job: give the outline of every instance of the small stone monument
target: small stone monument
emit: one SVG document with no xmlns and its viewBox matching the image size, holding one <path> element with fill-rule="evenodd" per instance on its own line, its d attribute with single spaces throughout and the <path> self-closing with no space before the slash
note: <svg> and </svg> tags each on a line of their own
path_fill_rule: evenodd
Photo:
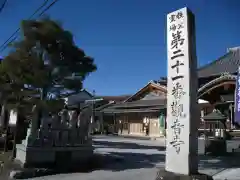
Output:
<svg viewBox="0 0 240 180">
<path fill-rule="evenodd" d="M 69 113 L 67 109 L 63 109 L 61 113 L 54 114 L 47 112 L 43 115 L 41 119 L 41 123 L 40 128 L 38 124 L 40 120 L 38 114 L 38 110 L 34 106 L 32 116 L 32 123 L 28 131 L 28 136 L 24 139 L 22 143 L 16 145 L 17 151 L 16 160 L 19 160 L 24 167 L 35 167 L 33 168 L 42 167 L 47 168 L 48 166 L 52 167 L 56 165 L 56 168 L 63 163 L 68 164 L 69 167 L 73 164 L 72 162 L 84 163 L 92 158 L 94 149 L 92 143 L 91 136 L 88 136 L 88 124 L 83 124 L 82 128 L 78 127 L 77 124 L 78 117 L 77 116 L 77 112 L 71 112 L 69 118 Z M 82 141 L 83 137 L 87 139 L 84 142 Z M 80 134 L 80 137 L 77 135 Z"/>
<path fill-rule="evenodd" d="M 167 124 L 166 159 L 165 170 L 160 170 L 157 175 L 157 180 L 173 180 L 177 179 L 186 180 L 207 180 L 213 178 L 198 173 L 198 156 L 197 152 L 198 146 L 198 138 L 197 134 L 200 117 L 200 113 L 197 102 L 197 90 L 198 86 L 196 49 L 195 44 L 195 31 L 194 16 L 188 8 L 183 8 L 167 15 L 167 43 L 168 61 L 167 100 Z"/>
</svg>

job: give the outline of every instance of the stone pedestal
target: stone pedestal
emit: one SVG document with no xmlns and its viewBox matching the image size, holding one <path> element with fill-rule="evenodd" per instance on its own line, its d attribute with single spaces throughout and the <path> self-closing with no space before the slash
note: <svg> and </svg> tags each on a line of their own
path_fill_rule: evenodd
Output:
<svg viewBox="0 0 240 180">
<path fill-rule="evenodd" d="M 92 145 L 91 140 L 77 145 L 76 141 L 71 144 L 67 145 L 68 140 L 67 139 L 68 135 L 68 131 L 66 131 L 65 138 L 60 140 L 65 142 L 62 143 L 63 147 L 55 147 L 53 143 L 52 144 L 53 140 L 59 140 L 61 139 L 55 139 L 59 136 L 47 136 L 44 141 L 44 136 L 39 138 L 36 136 L 31 136 L 29 128 L 26 139 L 22 141 L 22 144 L 16 144 L 16 160 L 20 161 L 24 167 L 43 167 L 41 168 L 53 167 L 57 164 L 61 164 L 63 155 L 65 157 L 67 156 L 68 163 L 74 162 L 78 162 L 83 163 L 87 161 L 92 158 L 94 149 Z M 74 137 L 76 134 L 74 129 L 74 131 Z M 62 132 L 61 130 L 58 131 Z"/>
<path fill-rule="evenodd" d="M 61 124 L 57 116 L 50 117 L 46 116 L 42 120 L 41 125 L 39 130 L 36 124 L 37 120 L 31 121 L 33 122 L 28 130 L 26 139 L 22 143 L 16 145 L 16 160 L 19 160 L 24 166 L 38 168 L 36 167 L 49 168 L 47 167 L 55 168 L 55 166 L 60 166 L 65 167 L 61 164 L 70 164 L 70 166 L 72 162 L 84 163 L 90 159 L 93 155 L 93 148 L 91 140 L 81 141 L 82 140 L 81 137 L 87 136 L 87 131 L 84 130 L 89 126 L 86 126 L 81 129 L 77 128 L 76 123 L 76 115 L 72 116 L 70 127 L 68 126 L 67 121 L 67 111 L 64 111 Z M 82 136 L 80 137 L 78 135 L 79 131 Z"/>
<path fill-rule="evenodd" d="M 170 172 L 169 172 L 165 170 L 159 170 L 156 177 L 156 180 L 212 180 L 214 179 L 210 176 L 203 174 L 198 173 L 190 175 L 183 175 Z"/>
<path fill-rule="evenodd" d="M 62 141 L 61 143 L 60 132 L 61 134 L 60 130 L 54 130 L 53 135 L 53 137 L 54 141 L 53 146 L 57 147 L 61 146 Z"/>
<path fill-rule="evenodd" d="M 74 162 L 84 162 L 91 158 L 92 158 L 94 149 L 92 145 L 88 144 L 83 144 L 82 146 L 74 147 L 28 147 L 22 144 L 17 144 L 16 147 L 16 160 L 20 161 L 22 163 L 23 167 L 43 167 L 41 168 L 54 167 L 55 163 L 63 162 L 59 158 L 59 154 L 68 154 L 68 161 L 69 163 Z"/>
<path fill-rule="evenodd" d="M 51 148 L 47 149 L 45 149 L 42 147 L 29 147 L 21 144 L 17 144 L 16 147 L 16 157 L 15 159 L 20 161 L 22 163 L 23 167 L 30 167 L 28 166 L 37 167 L 41 167 L 48 166 L 54 164 L 55 160 L 55 153 Z"/>
<path fill-rule="evenodd" d="M 62 146 L 68 146 L 69 144 L 69 131 L 65 130 L 63 131 L 62 132 L 62 137 L 61 142 L 62 140 Z"/>
<path fill-rule="evenodd" d="M 74 146 L 77 142 L 77 137 L 78 139 L 77 134 L 77 130 L 76 129 L 72 129 L 71 133 L 70 134 L 70 144 Z"/>
<path fill-rule="evenodd" d="M 16 160 L 20 161 L 24 168 L 25 167 L 42 167 L 40 168 L 54 167 L 54 165 L 58 164 L 61 162 L 65 163 L 78 162 L 85 162 L 92 158 L 94 149 L 92 145 L 85 144 L 81 146 L 75 147 L 44 147 L 46 148 L 40 147 L 28 147 L 21 144 L 19 144 L 15 146 L 17 150 L 16 153 Z M 64 155 L 68 155 L 67 160 L 69 162 L 63 162 L 60 157 L 60 154 L 64 156 Z"/>
</svg>

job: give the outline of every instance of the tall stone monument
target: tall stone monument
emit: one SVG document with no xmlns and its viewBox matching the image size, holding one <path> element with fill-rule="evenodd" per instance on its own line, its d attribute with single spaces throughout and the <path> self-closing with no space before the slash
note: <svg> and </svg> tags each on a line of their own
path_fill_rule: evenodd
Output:
<svg viewBox="0 0 240 180">
<path fill-rule="evenodd" d="M 166 149 L 166 159 L 165 170 L 160 170 L 157 175 L 157 179 L 161 180 L 172 179 L 170 180 L 179 179 L 210 179 L 212 178 L 198 173 L 198 156 L 197 152 L 198 148 L 198 138 L 197 134 L 200 117 L 200 113 L 197 102 L 197 90 L 198 86 L 197 69 L 197 63 L 195 41 L 195 31 L 194 16 L 188 8 L 182 8 L 167 15 L 167 42 L 168 64 L 167 95 L 167 130 L 166 134 L 167 138 Z"/>
</svg>

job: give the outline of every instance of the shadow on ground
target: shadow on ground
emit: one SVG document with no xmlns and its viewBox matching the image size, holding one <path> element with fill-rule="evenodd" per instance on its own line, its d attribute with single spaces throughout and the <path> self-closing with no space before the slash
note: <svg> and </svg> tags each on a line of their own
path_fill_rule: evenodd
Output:
<svg viewBox="0 0 240 180">
<path fill-rule="evenodd" d="M 94 154 L 93 158 L 87 163 L 79 162 L 74 163 L 70 162 L 60 166 L 54 169 L 30 169 L 24 170 L 24 173 L 20 173 L 17 177 L 19 179 L 23 179 L 42 176 L 59 174 L 74 173 L 79 172 L 88 173 L 96 170 L 117 171 L 121 171 L 133 169 L 149 168 L 153 168 L 158 166 L 159 164 L 163 165 L 165 160 L 165 155 L 160 153 L 152 154 L 138 153 L 134 153 L 134 149 L 157 149 L 162 147 L 146 146 L 133 143 L 121 142 L 108 142 L 104 141 L 104 142 L 99 141 L 96 143 L 100 146 L 108 147 L 119 148 L 133 149 L 133 152 L 109 152 L 106 154 Z M 214 169 L 223 168 L 221 169 L 232 167 L 240 167 L 240 160 L 239 156 L 216 157 L 208 156 L 200 156 L 199 168 L 209 168 Z M 3 176 L 0 175 L 1 180 Z"/>
<path fill-rule="evenodd" d="M 199 156 L 199 168 L 210 168 L 214 169 L 229 168 L 235 168 L 240 167 L 240 154 L 235 153 L 228 153 L 230 154 L 226 154 L 226 156 L 220 156 L 216 157 L 216 156 L 203 155 Z"/>
<path fill-rule="evenodd" d="M 105 170 L 116 171 L 120 171 L 130 169 L 136 169 L 147 168 L 158 167 L 158 163 L 159 164 L 163 165 L 165 161 L 165 155 L 161 154 L 157 154 L 149 155 L 141 153 L 118 153 L 114 152 L 116 153 L 111 153 L 105 156 L 102 161 L 102 167 L 100 167 L 100 169 Z M 240 158 L 235 156 L 222 157 L 204 156 L 199 156 L 199 169 L 203 169 L 201 168 L 208 169 L 208 168 L 215 169 L 223 169 L 236 167 L 240 167 Z"/>
<path fill-rule="evenodd" d="M 155 149 L 161 151 L 165 151 L 165 147 L 163 146 L 153 146 L 143 145 L 135 143 L 127 142 L 118 142 L 102 141 L 94 141 L 94 145 L 98 147 L 96 148 L 110 148 L 127 149 Z"/>
</svg>

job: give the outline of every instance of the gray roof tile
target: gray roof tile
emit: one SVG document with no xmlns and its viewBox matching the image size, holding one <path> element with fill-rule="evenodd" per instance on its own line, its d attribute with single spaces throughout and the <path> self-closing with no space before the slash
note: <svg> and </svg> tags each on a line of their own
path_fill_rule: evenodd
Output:
<svg viewBox="0 0 240 180">
<path fill-rule="evenodd" d="M 236 73 L 240 64 L 240 49 L 236 49 L 238 50 L 234 50 L 230 51 L 221 57 L 214 61 L 199 68 L 198 69 L 198 77 L 200 78 L 204 78 L 214 76 L 218 76 L 222 74 L 223 73 L 227 72 L 233 74 L 231 73 Z M 156 82 L 162 82 L 159 84 L 163 84 L 164 81 L 165 85 L 167 80 L 166 78 L 162 78 Z"/>
<path fill-rule="evenodd" d="M 198 77 L 200 78 L 214 76 L 218 76 L 225 72 L 232 73 L 236 73 L 238 69 L 238 66 L 240 66 L 240 50 L 235 50 L 233 51 L 229 51 L 228 53 L 221 57 L 217 60 L 213 61 L 213 62 L 201 67 L 201 68 L 198 69 Z"/>
<path fill-rule="evenodd" d="M 218 121 L 222 120 L 226 120 L 228 118 L 220 112 L 218 111 L 214 111 L 204 116 L 203 118 L 205 121 L 216 120 L 220 120 Z"/>
</svg>

